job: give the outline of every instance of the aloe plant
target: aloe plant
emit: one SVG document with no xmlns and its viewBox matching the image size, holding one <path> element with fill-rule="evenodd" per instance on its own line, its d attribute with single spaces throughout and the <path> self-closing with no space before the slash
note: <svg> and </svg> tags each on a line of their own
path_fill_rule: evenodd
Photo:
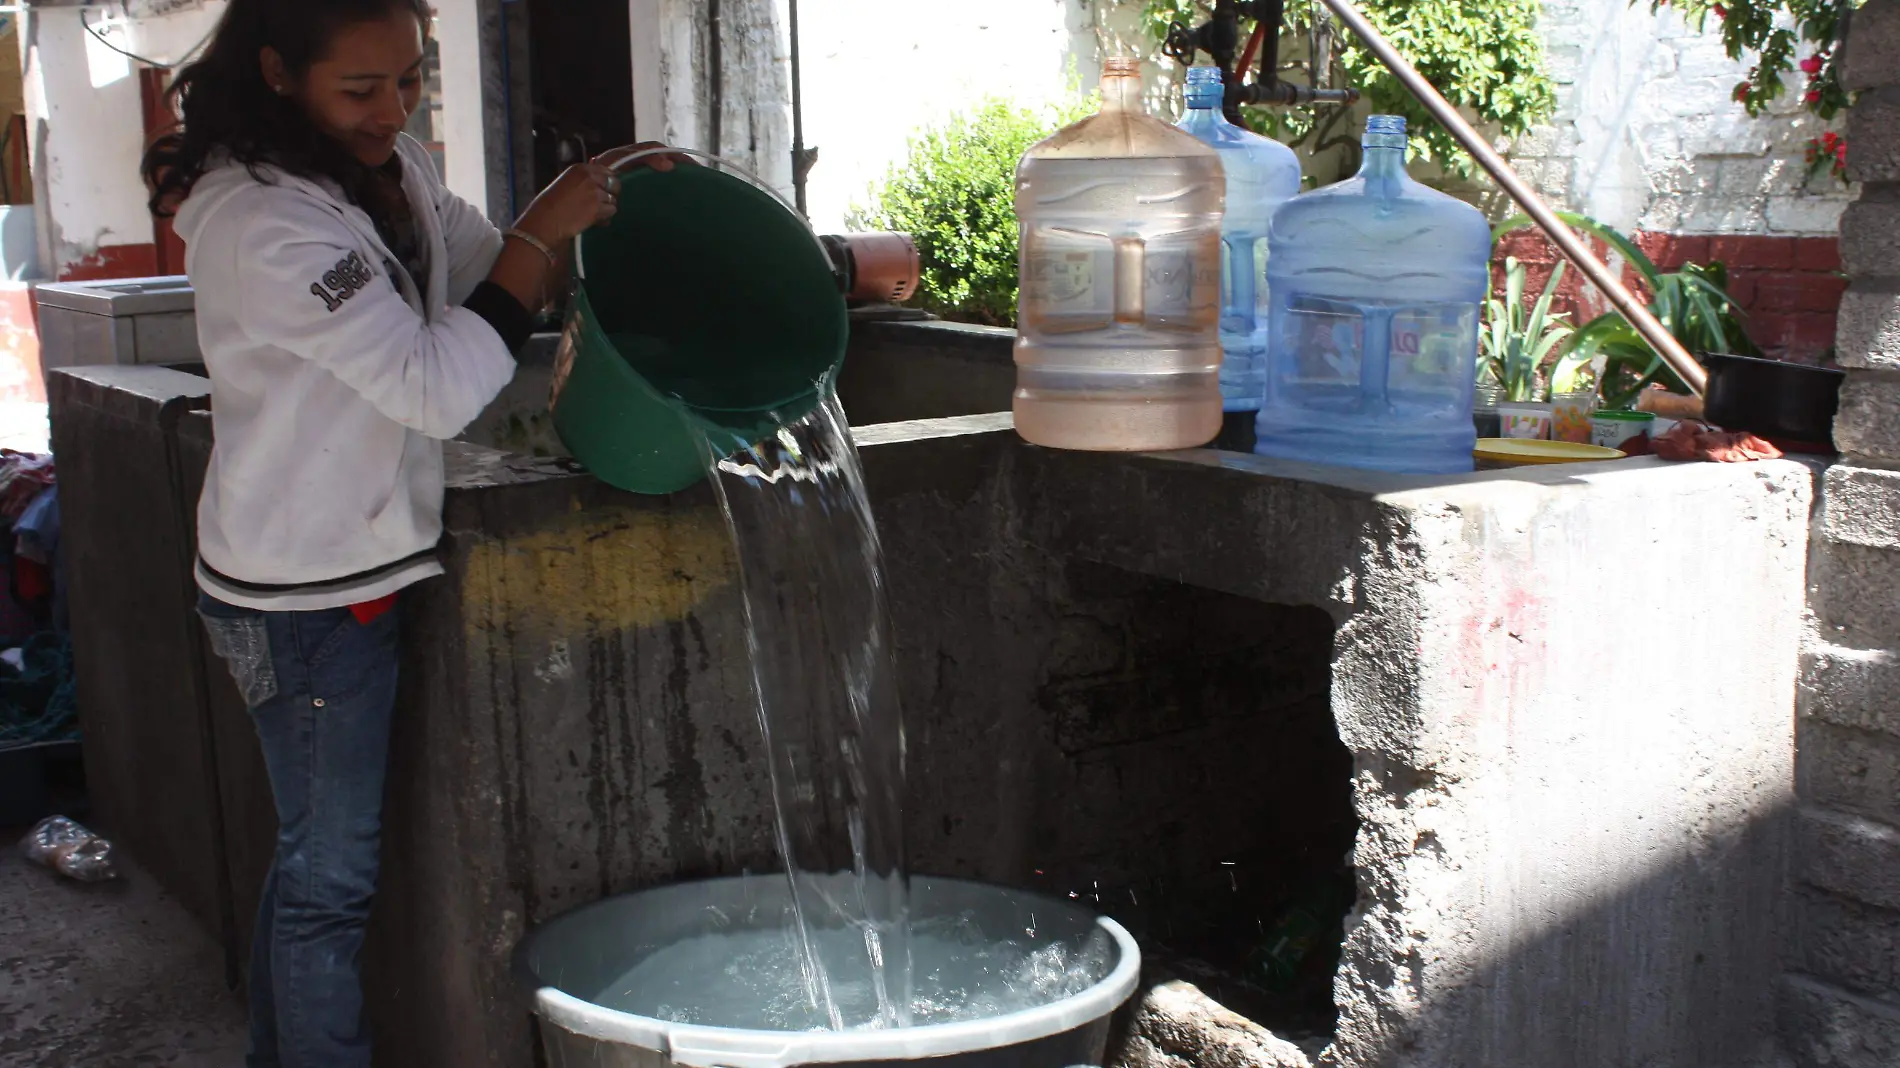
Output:
<svg viewBox="0 0 1900 1068">
<path fill-rule="evenodd" d="M 1663 273 L 1635 243 L 1614 229 L 1588 217 L 1570 212 L 1556 213 L 1571 228 L 1605 241 L 1638 275 L 1651 296 L 1648 309 L 1690 353 L 1726 353 L 1755 356 L 1762 354 L 1743 329 L 1741 311 L 1726 291 L 1726 267 L 1719 261 L 1704 265 L 1688 263 L 1675 272 Z M 1605 408 L 1628 407 L 1642 391 L 1657 383 L 1675 393 L 1691 392 L 1622 314 L 1612 311 L 1599 316 L 1571 333 L 1560 362 L 1576 361 L 1599 367 L 1598 388 Z M 1530 224 L 1528 217 L 1520 215 L 1502 222 L 1493 232 L 1497 238 Z"/>
<path fill-rule="evenodd" d="M 1509 401 L 1548 400 L 1553 391 L 1560 392 L 1575 388 L 1575 383 L 1589 364 L 1589 359 L 1554 354 L 1575 332 L 1564 313 L 1552 313 L 1550 308 L 1564 276 L 1565 264 L 1557 264 L 1537 301 L 1527 309 L 1524 300 L 1528 271 L 1526 265 L 1511 256 L 1505 260 L 1505 292 L 1502 300 L 1494 296 L 1485 303 L 1485 321 L 1479 337 L 1479 380 L 1500 386 Z"/>
</svg>

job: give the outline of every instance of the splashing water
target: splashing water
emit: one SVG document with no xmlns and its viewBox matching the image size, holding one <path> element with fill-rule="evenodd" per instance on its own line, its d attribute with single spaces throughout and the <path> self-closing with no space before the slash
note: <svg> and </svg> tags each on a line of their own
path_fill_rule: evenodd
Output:
<svg viewBox="0 0 1900 1068">
<path fill-rule="evenodd" d="M 714 488 L 739 556 L 747 633 L 776 813 L 779 850 L 791 884 L 790 939 L 724 946 L 723 953 L 799 976 L 799 995 L 814 1021 L 785 1008 L 782 991 L 760 998 L 791 1026 L 814 1022 L 830 1030 L 911 1025 L 913 1002 L 909 897 L 902 834 L 904 738 L 897 699 L 881 550 L 848 424 L 835 392 L 822 388 L 823 402 L 809 415 L 754 446 L 708 424 L 699 429 L 715 462 Z M 708 945 L 667 949 L 649 962 L 672 953 L 704 953 Z M 841 883 L 823 876 L 845 870 L 854 877 Z"/>
<path fill-rule="evenodd" d="M 797 938 L 785 929 L 744 927 L 703 933 L 663 947 L 634 966 L 593 1000 L 605 1007 L 677 1023 L 762 1030 L 820 1031 L 833 1029 L 825 1012 L 811 1004 L 800 980 Z M 1082 993 L 1113 969 L 1114 946 L 1098 927 L 1080 939 L 1021 941 L 992 939 L 968 915 L 919 919 L 910 937 L 917 975 L 910 1022 L 917 1026 L 990 1018 L 1062 1000 Z M 832 975 L 831 993 L 845 1018 L 864 1020 L 856 1029 L 878 1029 L 876 996 L 867 973 Z M 820 954 L 833 961 L 855 949 L 851 932 L 833 927 L 813 934 Z"/>
</svg>

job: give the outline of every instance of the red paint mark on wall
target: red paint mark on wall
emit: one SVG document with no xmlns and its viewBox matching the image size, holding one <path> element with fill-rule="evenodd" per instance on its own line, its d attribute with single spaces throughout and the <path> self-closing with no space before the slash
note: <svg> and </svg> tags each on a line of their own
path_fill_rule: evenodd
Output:
<svg viewBox="0 0 1900 1068">
<path fill-rule="evenodd" d="M 1457 669 L 1471 695 L 1464 712 L 1467 730 L 1489 723 L 1503 722 L 1507 741 L 1514 730 L 1516 710 L 1533 704 L 1544 688 L 1548 606 L 1533 590 L 1506 584 L 1497 589 L 1485 604 L 1474 605 L 1465 619 L 1459 644 Z M 1502 701 L 1501 716 L 1495 714 L 1492 705 Z"/>
<path fill-rule="evenodd" d="M 75 262 L 62 266 L 57 279 L 62 282 L 150 277 L 160 274 L 157 247 L 155 243 L 102 246 L 93 254 Z"/>
</svg>

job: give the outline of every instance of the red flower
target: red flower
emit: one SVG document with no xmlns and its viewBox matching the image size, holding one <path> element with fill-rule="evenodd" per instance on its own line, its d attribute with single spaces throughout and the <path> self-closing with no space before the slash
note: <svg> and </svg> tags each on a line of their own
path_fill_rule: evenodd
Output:
<svg viewBox="0 0 1900 1068">
<path fill-rule="evenodd" d="M 1734 99 L 1739 102 L 1746 102 L 1750 87 L 1749 83 L 1743 82 L 1736 85 L 1733 95 Z"/>
<path fill-rule="evenodd" d="M 1820 102 L 1823 93 L 1818 89 L 1811 89 L 1805 95 L 1805 101 L 1809 104 L 1816 104 Z"/>
<path fill-rule="evenodd" d="M 1726 19 L 1729 10 L 1723 5 L 1718 4 L 1713 7 L 1713 12 L 1717 15 L 1718 19 Z"/>
<path fill-rule="evenodd" d="M 1803 72 L 1811 76 L 1820 74 L 1823 67 L 1823 60 L 1818 54 L 1809 56 L 1801 61 L 1800 68 Z"/>
</svg>

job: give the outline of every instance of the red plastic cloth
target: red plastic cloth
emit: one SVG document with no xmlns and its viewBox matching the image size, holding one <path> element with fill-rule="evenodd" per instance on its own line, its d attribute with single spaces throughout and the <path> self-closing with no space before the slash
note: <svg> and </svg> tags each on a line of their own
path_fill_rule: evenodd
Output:
<svg viewBox="0 0 1900 1068">
<path fill-rule="evenodd" d="M 398 599 L 398 595 L 392 594 L 376 600 L 352 605 L 350 610 L 360 625 L 367 626 L 395 607 Z"/>
<path fill-rule="evenodd" d="M 1675 461 L 1702 461 L 1732 463 L 1781 458 L 1785 454 L 1773 444 L 1751 433 L 1720 431 L 1695 421 L 1684 421 L 1650 442 L 1650 451 L 1659 458 Z"/>
</svg>

